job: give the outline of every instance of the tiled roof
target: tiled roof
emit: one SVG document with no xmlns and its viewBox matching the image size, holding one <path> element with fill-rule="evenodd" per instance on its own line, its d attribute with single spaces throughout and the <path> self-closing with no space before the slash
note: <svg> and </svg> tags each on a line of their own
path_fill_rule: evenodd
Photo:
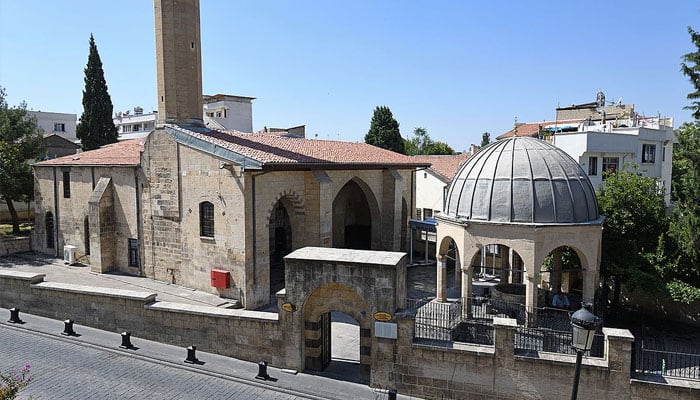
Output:
<svg viewBox="0 0 700 400">
<path fill-rule="evenodd" d="M 421 162 L 430 163 L 431 165 L 430 169 L 434 171 L 442 177 L 446 181 L 451 181 L 460 168 L 472 154 L 472 152 L 465 152 L 457 155 L 427 155 L 413 156 L 413 159 Z"/>
<path fill-rule="evenodd" d="M 258 161 L 263 164 L 354 164 L 384 166 L 388 165 L 409 168 L 428 165 L 424 162 L 418 161 L 411 157 L 363 143 L 297 138 L 265 134 L 253 134 L 234 131 L 218 131 L 206 129 L 199 129 L 188 126 L 169 126 L 183 133 L 241 155 Z"/>
<path fill-rule="evenodd" d="M 573 123 L 579 123 L 583 120 L 579 119 L 575 119 L 571 120 L 545 121 L 517 124 L 517 136 L 528 137 L 538 137 L 539 128 L 540 126 L 544 127 L 550 125 L 559 124 L 563 125 Z M 502 139 L 510 137 L 515 136 L 515 128 L 497 137 L 497 139 Z"/>
<path fill-rule="evenodd" d="M 137 166 L 140 162 L 140 154 L 143 150 L 143 139 L 132 139 L 104 146 L 98 149 L 87 151 L 34 164 L 36 166 L 89 166 L 93 165 L 108 166 Z"/>
</svg>

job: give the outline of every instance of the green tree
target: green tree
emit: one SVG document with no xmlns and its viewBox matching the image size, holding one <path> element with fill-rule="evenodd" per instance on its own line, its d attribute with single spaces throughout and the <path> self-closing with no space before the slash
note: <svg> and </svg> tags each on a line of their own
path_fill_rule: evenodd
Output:
<svg viewBox="0 0 700 400">
<path fill-rule="evenodd" d="M 42 131 L 37 127 L 36 120 L 27 114 L 25 102 L 18 106 L 10 108 L 6 102 L 4 89 L 0 86 L 0 199 L 5 201 L 11 215 L 13 230 L 13 234 L 20 235 L 19 217 L 12 201 L 30 201 L 33 197 L 33 174 L 29 161 L 34 160 L 44 153 L 44 147 Z"/>
<path fill-rule="evenodd" d="M 89 42 L 89 53 L 87 65 L 84 71 L 85 75 L 84 79 L 85 87 L 83 91 L 82 105 L 84 109 L 77 127 L 76 134 L 81 141 L 83 150 L 90 150 L 98 148 L 103 145 L 117 142 L 118 133 L 112 119 L 113 105 L 108 90 L 100 57 L 92 33 Z"/>
<path fill-rule="evenodd" d="M 439 141 L 435 141 L 427 150 L 426 154 L 435 155 L 452 155 L 456 154 L 456 151 L 450 147 L 447 143 Z"/>
<path fill-rule="evenodd" d="M 662 190 L 660 190 L 655 179 L 643 176 L 633 169 L 632 171 L 620 171 L 606 175 L 605 181 L 598 191 L 598 202 L 601 214 L 605 216 L 603 227 L 601 274 L 606 289 L 611 283 L 613 289 L 612 310 L 617 312 L 620 302 L 620 291 L 623 283 L 630 291 L 640 287 L 648 291 L 660 291 L 663 284 L 653 262 L 659 246 L 660 235 L 667 230 L 668 224 Z"/>
<path fill-rule="evenodd" d="M 700 119 L 700 35 L 688 26 L 688 31 L 691 37 L 693 43 L 697 49 L 693 52 L 688 53 L 682 56 L 681 71 L 687 76 L 694 87 L 696 89 L 687 95 L 687 99 L 692 100 L 690 105 L 683 108 L 693 111 L 692 115 L 696 120 Z"/>
<path fill-rule="evenodd" d="M 482 135 L 482 140 L 480 146 L 481 147 L 483 147 L 489 144 L 490 142 L 490 133 L 488 132 L 484 132 Z"/>
<path fill-rule="evenodd" d="M 393 151 L 398 153 L 405 154 L 404 143 L 404 139 L 400 136 L 399 124 L 394 118 L 390 109 L 385 106 L 377 106 L 374 111 L 369 130 L 365 137 L 365 143 Z"/>
</svg>

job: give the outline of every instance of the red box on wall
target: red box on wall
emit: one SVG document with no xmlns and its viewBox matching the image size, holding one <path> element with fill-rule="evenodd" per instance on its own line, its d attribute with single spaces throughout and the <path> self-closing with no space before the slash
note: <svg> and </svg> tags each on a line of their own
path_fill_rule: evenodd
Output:
<svg viewBox="0 0 700 400">
<path fill-rule="evenodd" d="M 222 270 L 215 269 L 211 269 L 211 286 L 222 289 L 229 288 L 230 276 L 230 272 Z"/>
</svg>

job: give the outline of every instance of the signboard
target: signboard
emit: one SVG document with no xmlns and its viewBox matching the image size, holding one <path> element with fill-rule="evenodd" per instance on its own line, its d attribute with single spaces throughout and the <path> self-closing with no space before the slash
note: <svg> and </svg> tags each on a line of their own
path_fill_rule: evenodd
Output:
<svg viewBox="0 0 700 400">
<path fill-rule="evenodd" d="M 376 321 L 387 322 L 391 320 L 392 319 L 392 315 L 386 312 L 378 312 L 374 314 L 374 318 Z"/>
<path fill-rule="evenodd" d="M 293 312 L 297 310 L 296 306 L 290 303 L 283 303 L 281 307 L 284 311 L 289 312 Z"/>
<path fill-rule="evenodd" d="M 380 338 L 397 339 L 397 323 L 378 322 L 378 320 L 375 324 L 375 337 Z"/>
</svg>

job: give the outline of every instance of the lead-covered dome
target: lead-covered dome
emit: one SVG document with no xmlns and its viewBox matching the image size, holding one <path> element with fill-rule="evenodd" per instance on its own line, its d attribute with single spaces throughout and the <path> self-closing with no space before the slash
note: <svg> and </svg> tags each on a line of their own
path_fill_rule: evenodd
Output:
<svg viewBox="0 0 700 400">
<path fill-rule="evenodd" d="M 485 147 L 470 158 L 455 176 L 449 189 L 444 213 L 447 217 L 477 221 L 505 223 L 557 223 L 572 224 L 593 222 L 599 219 L 598 209 L 594 189 L 587 176 L 576 161 L 563 151 L 544 141 L 535 138 L 515 136 L 497 141 Z"/>
</svg>

